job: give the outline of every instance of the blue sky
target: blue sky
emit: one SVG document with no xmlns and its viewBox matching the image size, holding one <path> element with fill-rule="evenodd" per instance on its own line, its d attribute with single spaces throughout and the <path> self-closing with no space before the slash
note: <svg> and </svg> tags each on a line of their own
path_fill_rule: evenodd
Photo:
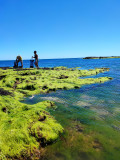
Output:
<svg viewBox="0 0 120 160">
<path fill-rule="evenodd" d="M 17 55 L 21 55 L 25 59 L 29 59 L 33 54 L 33 50 L 38 50 L 39 58 L 43 59 L 56 58 L 75 58 L 89 56 L 120 56 L 120 0 L 0 0 L 0 60 L 11 59 L 15 59 Z"/>
</svg>

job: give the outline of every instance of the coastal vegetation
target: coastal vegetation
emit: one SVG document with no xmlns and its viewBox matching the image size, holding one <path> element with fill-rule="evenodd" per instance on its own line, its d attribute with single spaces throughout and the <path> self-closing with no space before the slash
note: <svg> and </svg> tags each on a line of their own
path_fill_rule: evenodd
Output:
<svg viewBox="0 0 120 160">
<path fill-rule="evenodd" d="M 104 72 L 109 71 L 109 68 L 100 68 L 85 70 L 81 70 L 78 68 L 54 67 L 56 68 L 25 69 L 15 69 L 11 68 L 7 69 L 0 69 L 0 159 L 39 159 L 42 155 L 43 151 L 43 147 L 56 141 L 59 137 L 64 132 L 64 128 L 54 118 L 50 113 L 49 110 L 53 108 L 54 109 L 57 107 L 53 101 L 47 100 L 33 105 L 22 103 L 23 98 L 28 96 L 32 96 L 36 94 L 49 93 L 57 90 L 66 89 L 75 89 L 79 88 L 84 85 L 89 84 L 99 83 L 103 83 L 112 79 L 111 77 L 87 78 L 81 78 L 84 77 L 94 75 Z"/>
<path fill-rule="evenodd" d="M 99 56 L 101 57 L 86 57 L 82 59 L 103 59 L 116 58 L 120 58 L 120 56 L 111 56 L 105 57 Z"/>
</svg>

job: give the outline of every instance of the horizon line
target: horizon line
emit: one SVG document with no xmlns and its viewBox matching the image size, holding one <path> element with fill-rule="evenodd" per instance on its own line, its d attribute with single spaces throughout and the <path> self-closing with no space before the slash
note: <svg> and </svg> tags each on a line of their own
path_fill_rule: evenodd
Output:
<svg viewBox="0 0 120 160">
<path fill-rule="evenodd" d="M 43 60 L 56 59 L 76 59 L 88 57 L 120 57 L 118 56 L 87 56 L 83 57 L 77 57 L 63 58 L 41 58 L 43 59 L 39 58 L 39 60 Z M 16 59 L 11 59 L 7 60 L 5 59 L 1 59 L 0 61 L 14 61 Z M 31 60 L 31 58 L 29 59 L 22 59 L 25 60 Z"/>
</svg>

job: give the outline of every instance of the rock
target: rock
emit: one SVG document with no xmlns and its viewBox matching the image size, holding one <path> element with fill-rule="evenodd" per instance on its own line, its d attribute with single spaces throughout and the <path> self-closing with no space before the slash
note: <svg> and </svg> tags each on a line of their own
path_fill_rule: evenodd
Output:
<svg viewBox="0 0 120 160">
<path fill-rule="evenodd" d="M 61 76 L 57 79 L 65 79 L 69 77 L 67 76 L 63 75 L 59 75 Z"/>
<path fill-rule="evenodd" d="M 3 106 L 2 111 L 6 113 L 7 112 L 7 108 L 5 106 L 4 108 Z"/>
<path fill-rule="evenodd" d="M 8 91 L 3 89 L 4 88 L 0 88 L 0 95 L 12 95 L 12 93 Z"/>
<path fill-rule="evenodd" d="M 114 58 L 120 58 L 120 56 L 112 56 L 104 57 L 100 56 L 102 57 L 86 57 L 82 59 L 101 59 Z"/>
<path fill-rule="evenodd" d="M 83 127 L 79 125 L 75 125 L 76 130 L 79 132 L 83 132 L 84 128 Z"/>
<path fill-rule="evenodd" d="M 40 121 L 44 121 L 46 118 L 46 116 L 40 116 L 38 120 Z"/>
</svg>

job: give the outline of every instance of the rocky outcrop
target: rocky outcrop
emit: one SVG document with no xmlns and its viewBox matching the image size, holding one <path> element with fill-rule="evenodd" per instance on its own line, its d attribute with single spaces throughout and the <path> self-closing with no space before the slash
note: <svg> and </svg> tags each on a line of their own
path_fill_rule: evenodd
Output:
<svg viewBox="0 0 120 160">
<path fill-rule="evenodd" d="M 82 59 L 101 59 L 114 58 L 120 58 L 120 56 L 115 56 L 105 57 L 99 56 L 101 57 L 86 57 Z"/>
</svg>

